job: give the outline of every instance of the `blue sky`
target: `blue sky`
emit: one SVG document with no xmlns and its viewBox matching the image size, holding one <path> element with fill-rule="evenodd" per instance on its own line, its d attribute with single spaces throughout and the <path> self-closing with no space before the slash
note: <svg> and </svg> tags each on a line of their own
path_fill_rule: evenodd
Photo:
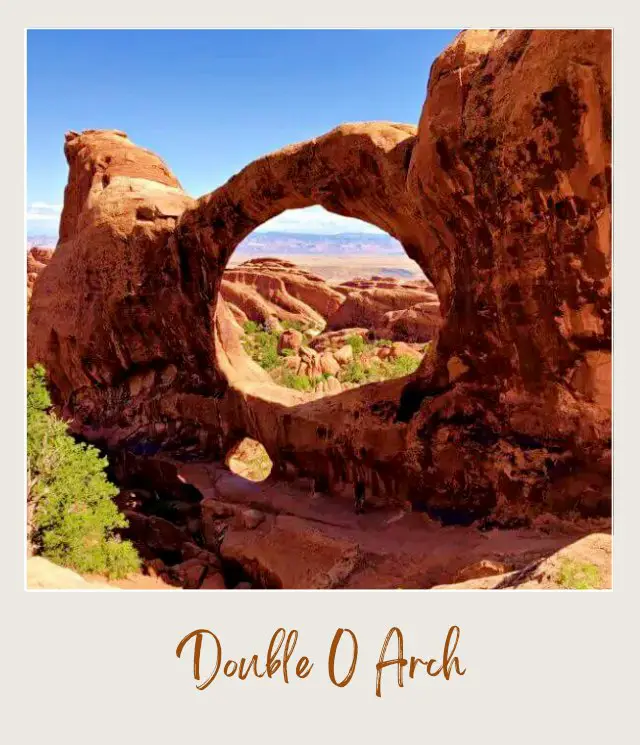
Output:
<svg viewBox="0 0 640 745">
<path fill-rule="evenodd" d="M 346 121 L 384 120 L 418 123 L 432 61 L 454 37 L 457 31 L 217 31 L 28 31 L 27 46 L 27 233 L 55 235 L 68 171 L 62 150 L 65 131 L 107 127 L 124 130 L 133 141 L 156 152 L 165 160 L 190 195 L 199 196 L 214 189 L 255 158 L 286 145 L 319 135 Z M 262 229 L 325 233 L 371 229 L 363 223 L 334 216 L 315 206 L 306 210 L 289 211 L 266 224 Z"/>
</svg>

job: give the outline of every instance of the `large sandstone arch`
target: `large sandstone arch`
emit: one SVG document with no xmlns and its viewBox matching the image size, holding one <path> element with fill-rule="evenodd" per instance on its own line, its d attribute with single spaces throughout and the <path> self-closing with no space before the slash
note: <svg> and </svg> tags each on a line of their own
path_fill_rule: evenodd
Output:
<svg viewBox="0 0 640 745">
<path fill-rule="evenodd" d="M 438 515 L 466 520 L 481 515 L 513 516 L 546 509 L 600 512 L 607 509 L 610 483 L 610 341 L 611 325 L 610 202 L 611 164 L 610 33 L 601 31 L 494 31 L 462 33 L 434 64 L 419 128 L 391 123 L 352 124 L 257 160 L 212 194 L 192 201 L 158 157 L 133 145 L 122 133 L 99 131 L 68 135 L 65 150 L 71 168 L 58 250 L 34 290 L 29 321 L 29 359 L 46 364 L 59 401 L 83 433 L 113 448 L 130 448 L 140 452 L 187 447 L 201 454 L 220 455 L 230 442 L 247 435 L 264 443 L 279 474 L 306 474 L 333 491 L 362 481 L 374 498 L 419 500 Z M 438 288 L 444 315 L 435 361 L 426 361 L 411 381 L 391 381 L 309 403 L 288 392 L 269 391 L 260 371 L 245 363 L 229 332 L 223 305 L 214 313 L 222 273 L 235 246 L 258 225 L 284 210 L 313 204 L 370 222 L 395 236 Z"/>
</svg>

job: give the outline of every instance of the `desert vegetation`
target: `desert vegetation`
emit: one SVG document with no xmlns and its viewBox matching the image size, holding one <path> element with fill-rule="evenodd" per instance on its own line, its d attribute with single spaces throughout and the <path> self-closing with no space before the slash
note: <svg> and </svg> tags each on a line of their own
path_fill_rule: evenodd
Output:
<svg viewBox="0 0 640 745">
<path fill-rule="evenodd" d="M 252 359 L 268 372 L 276 383 L 298 391 L 323 393 L 336 392 L 361 385 L 406 376 L 416 371 L 424 354 L 431 350 L 431 343 L 419 344 L 398 343 L 387 339 L 371 339 L 359 329 L 357 334 L 348 331 L 328 339 L 315 327 L 306 327 L 300 322 L 283 322 L 271 329 L 248 320 L 243 327 L 244 334 L 243 343 L 245 349 Z"/>
<path fill-rule="evenodd" d="M 565 589 L 575 589 L 579 590 L 592 589 L 598 589 L 601 584 L 601 580 L 600 571 L 596 565 L 590 562 L 578 561 L 566 558 L 560 563 L 558 582 L 561 587 Z"/>
<path fill-rule="evenodd" d="M 127 526 L 127 522 L 112 500 L 119 490 L 108 481 L 105 471 L 108 462 L 95 447 L 75 441 L 68 431 L 67 424 L 51 411 L 51 401 L 47 388 L 44 367 L 37 365 L 27 370 L 27 466 L 28 512 L 32 550 L 45 556 L 55 562 L 80 572 L 104 574 L 115 578 L 122 577 L 139 569 L 140 563 L 136 550 L 131 543 L 120 539 L 116 531 Z"/>
</svg>

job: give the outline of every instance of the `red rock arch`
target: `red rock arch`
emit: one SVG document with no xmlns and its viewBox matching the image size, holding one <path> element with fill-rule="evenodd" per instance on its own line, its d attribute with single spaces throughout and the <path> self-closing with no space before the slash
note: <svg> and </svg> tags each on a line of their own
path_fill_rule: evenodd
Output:
<svg viewBox="0 0 640 745">
<path fill-rule="evenodd" d="M 65 148 L 70 167 L 60 245 L 34 290 L 29 321 L 29 357 L 47 365 L 60 402 L 73 414 L 85 433 L 114 447 L 155 448 L 190 444 L 204 453 L 223 453 L 231 432 L 264 442 L 278 472 L 308 474 L 332 490 L 363 481 L 373 498 L 425 500 L 436 515 L 468 520 L 491 512 L 499 517 L 549 509 L 607 510 L 610 481 L 610 213 L 611 154 L 610 33 L 601 31 L 494 31 L 462 33 L 432 66 L 427 99 L 418 128 L 390 123 L 346 124 L 315 140 L 292 146 L 254 162 L 219 189 L 193 202 L 158 157 L 133 145 L 121 132 L 70 134 Z M 444 316 L 435 359 L 425 362 L 412 381 L 392 381 L 310 403 L 268 389 L 260 372 L 245 365 L 228 331 L 223 307 L 215 314 L 220 278 L 234 247 L 257 226 L 284 210 L 313 204 L 375 224 L 397 238 L 438 289 Z"/>
</svg>

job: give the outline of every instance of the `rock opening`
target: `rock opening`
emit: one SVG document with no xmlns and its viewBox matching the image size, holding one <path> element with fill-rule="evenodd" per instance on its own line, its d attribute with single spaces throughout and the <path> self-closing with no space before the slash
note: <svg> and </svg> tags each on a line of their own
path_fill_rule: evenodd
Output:
<svg viewBox="0 0 640 745">
<path fill-rule="evenodd" d="M 245 352 L 276 384 L 308 395 L 310 399 L 337 394 L 365 384 L 409 376 L 417 370 L 426 354 L 433 355 L 441 316 L 437 292 L 416 263 L 409 259 L 401 245 L 386 234 L 334 235 L 297 235 L 293 239 L 284 234 L 264 233 L 242 242 L 223 275 L 218 304 L 231 313 L 230 331 L 235 329 Z M 230 376 L 235 383 L 247 376 L 246 368 L 236 365 L 239 374 Z M 262 256 L 267 250 L 279 256 Z"/>
<path fill-rule="evenodd" d="M 252 438 L 246 437 L 234 446 L 229 452 L 225 461 L 228 468 L 237 475 L 254 482 L 261 482 L 267 479 L 271 473 L 273 464 L 266 450 L 262 444 Z"/>
</svg>

